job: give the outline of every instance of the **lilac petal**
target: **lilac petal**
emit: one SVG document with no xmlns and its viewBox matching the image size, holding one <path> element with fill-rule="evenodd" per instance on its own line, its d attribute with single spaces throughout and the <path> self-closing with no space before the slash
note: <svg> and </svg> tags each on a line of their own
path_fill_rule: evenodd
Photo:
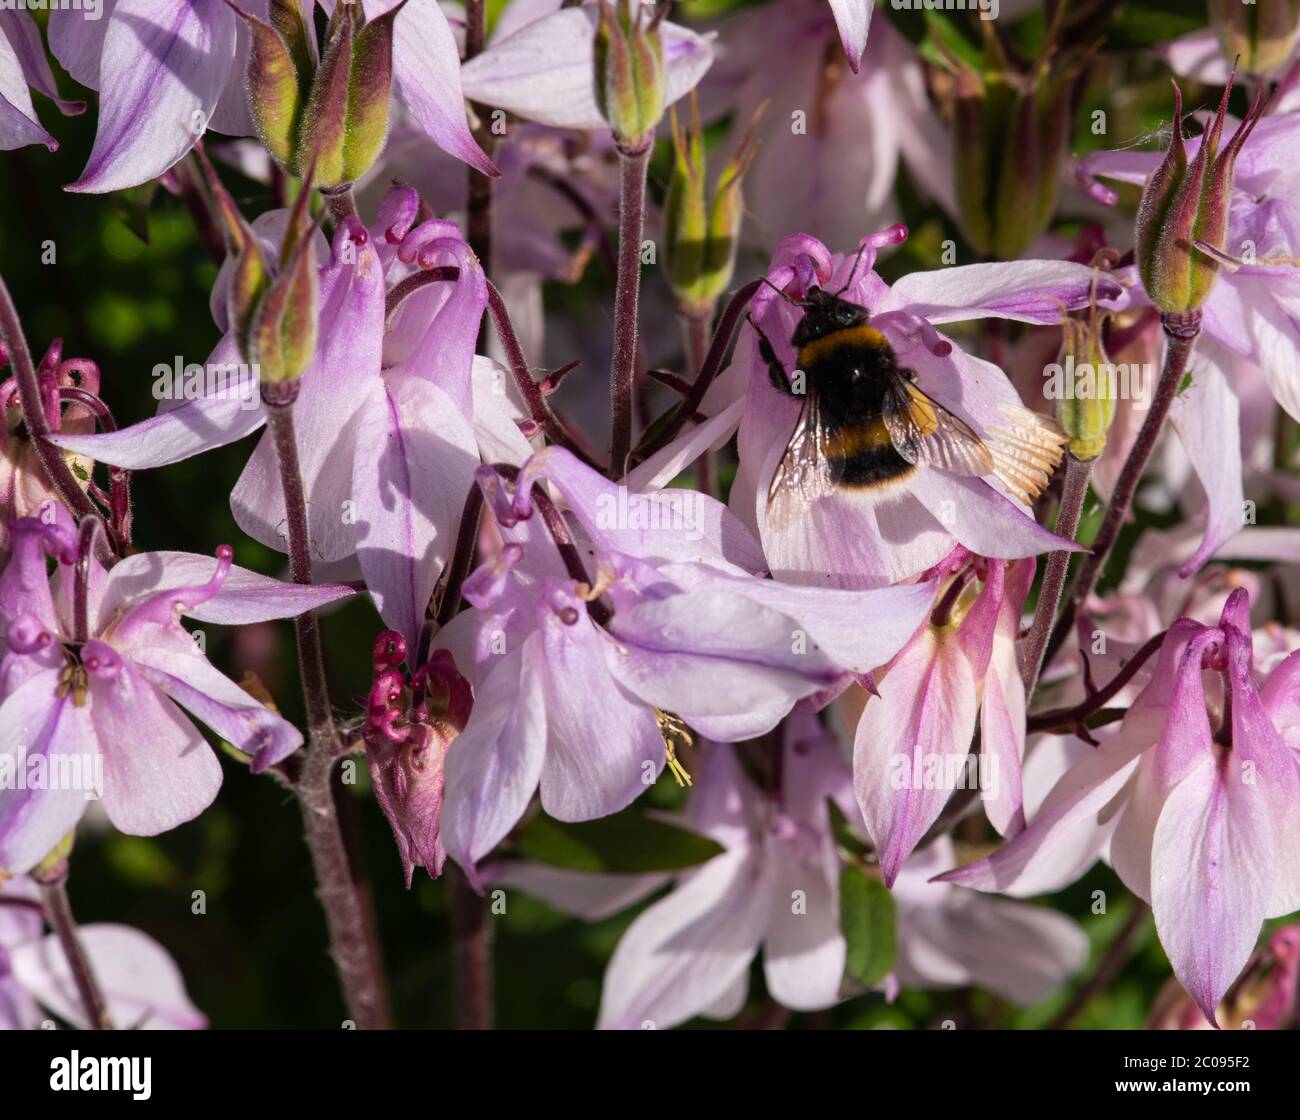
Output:
<svg viewBox="0 0 1300 1120">
<path fill-rule="evenodd" d="M 357 504 L 357 551 L 367 587 L 384 622 L 404 635 L 410 648 L 414 650 L 430 599 L 453 547 L 466 497 L 473 484 L 478 455 L 472 431 L 448 396 L 434 385 L 420 379 L 384 377 L 357 415 L 357 449 L 353 467 L 353 494 Z"/>
<path fill-rule="evenodd" d="M 1229 81 L 1230 67 L 1224 56 L 1219 36 L 1212 27 L 1188 33 L 1156 48 L 1152 53 L 1163 60 L 1178 75 L 1206 85 L 1223 86 Z"/>
<path fill-rule="evenodd" d="M 475 356 L 472 369 L 472 401 L 474 434 L 483 463 L 505 463 L 520 467 L 535 450 L 518 426 L 527 417 L 510 395 L 510 374 L 501 366 L 487 357 Z"/>
<path fill-rule="evenodd" d="M 1152 873 L 1152 903 L 1158 934 L 1178 978 L 1211 1023 L 1215 1023 L 1215 1010 L 1254 948 L 1267 908 L 1277 862 L 1269 814 L 1261 812 L 1259 792 L 1243 781 L 1229 751 L 1204 754 L 1167 798 L 1155 830 Z"/>
<path fill-rule="evenodd" d="M 282 581 L 233 565 L 223 583 L 209 599 L 185 609 L 185 614 L 200 621 L 225 625 L 242 625 L 276 619 L 292 618 L 357 594 L 355 589 L 345 584 L 299 585 Z M 213 576 L 214 558 L 197 554 L 161 551 L 135 554 L 118 563 L 110 573 L 97 616 L 96 630 L 106 628 L 114 615 L 152 594 L 202 585 Z"/>
<path fill-rule="evenodd" d="M 494 887 L 515 888 L 544 902 L 554 910 L 590 922 L 601 921 L 641 901 L 667 883 L 672 877 L 665 873 L 634 874 L 578 872 L 520 860 L 503 860 L 485 868 L 484 879 Z"/>
<path fill-rule="evenodd" d="M 1016 653 L 1021 608 L 1004 604 L 992 645 L 990 660 L 984 680 L 980 715 L 981 749 L 984 761 L 992 766 L 996 784 L 994 790 L 984 792 L 983 805 L 989 821 L 1002 836 L 1013 836 L 1025 828 L 1021 766 L 1025 745 L 1026 698 Z M 1033 565 L 1023 565 L 1030 581 L 1033 577 Z"/>
<path fill-rule="evenodd" d="M 355 549 L 353 466 L 358 413 L 379 382 L 384 326 L 384 277 L 371 240 L 358 245 L 344 228 L 336 232 L 330 266 L 321 272 L 319 298 L 320 341 L 315 357 L 303 376 L 294 414 L 301 470 L 307 494 L 309 529 L 313 558 L 326 563 L 348 557 Z M 259 443 L 231 495 L 232 512 L 241 529 L 266 546 L 286 552 L 284 500 L 275 451 L 268 433 Z"/>
<path fill-rule="evenodd" d="M 36 143 L 45 144 L 50 151 L 58 149 L 58 143 L 40 124 L 33 105 L 28 87 L 28 79 L 18 55 L 5 34 L 0 33 L 0 150 L 8 150 Z"/>
<path fill-rule="evenodd" d="M 936 324 L 991 317 L 1048 325 L 1060 323 L 1063 305 L 1073 311 L 1088 305 L 1096 271 L 1073 262 L 1028 260 L 950 267 L 932 271 L 911 273 L 892 285 L 892 295 L 913 315 Z M 1123 298 L 1123 289 L 1113 278 L 1103 275 L 1097 283 L 1098 300 L 1113 301 Z"/>
<path fill-rule="evenodd" d="M 838 861 L 827 831 L 821 844 L 814 847 L 800 833 L 791 838 L 773 831 L 767 836 L 766 853 L 772 879 L 771 908 L 763 948 L 765 977 L 770 995 L 784 1006 L 796 1010 L 818 1010 L 839 1002 L 847 949 L 839 924 Z M 802 898 L 803 908 L 795 909 L 796 898 Z"/>
<path fill-rule="evenodd" d="M 1239 403 L 1231 370 L 1236 366 L 1232 356 L 1208 337 L 1194 351 L 1191 361 L 1192 384 L 1175 399 L 1169 416 L 1205 492 L 1206 507 L 1205 534 L 1196 554 L 1179 569 L 1180 576 L 1190 577 L 1215 555 L 1220 546 L 1242 529 L 1244 503 Z"/>
<path fill-rule="evenodd" d="M 546 752 L 546 714 L 537 665 L 539 637 L 534 635 L 499 659 L 477 691 L 470 721 L 448 750 L 445 766 L 446 781 L 441 833 L 448 854 L 468 872 L 507 835 L 524 813 L 540 779 Z"/>
<path fill-rule="evenodd" d="M 34 517 L 16 521 L 11 531 L 11 552 L 0 575 L 0 618 L 6 619 L 6 627 L 19 615 L 30 615 L 55 637 L 62 632 L 62 624 L 54 603 L 47 574 L 49 547 L 57 547 L 61 535 L 65 544 L 70 550 L 74 542 L 65 534 L 51 533 L 48 527 Z"/>
<path fill-rule="evenodd" d="M 981 479 L 951 475 L 935 469 L 923 469 L 916 472 L 911 482 L 911 493 L 958 542 L 977 555 L 1007 559 L 1020 559 L 1056 550 L 1087 551 L 1084 547 L 1055 535 L 1028 516 L 1010 499 Z"/>
<path fill-rule="evenodd" d="M 85 12 L 69 7 L 55 6 L 48 15 L 48 38 L 51 52 L 77 83 L 92 89 L 99 89 L 100 60 L 106 32 L 111 23 L 113 12 L 119 0 L 103 0 L 98 20 L 88 20 Z"/>
<path fill-rule="evenodd" d="M 888 663 L 913 636 L 933 605 L 936 587 L 933 581 L 861 592 L 813 588 L 764 579 L 749 578 L 713 572 L 688 572 L 689 565 L 664 565 L 663 573 L 689 590 L 726 589 L 791 618 L 837 667 L 857 673 L 866 673 Z"/>
<path fill-rule="evenodd" d="M 693 426 L 667 446 L 649 457 L 626 475 L 625 482 L 630 488 L 640 491 L 665 487 L 680 474 L 704 452 L 722 447 L 736 430 L 744 413 L 747 403 L 743 395 L 701 424 Z"/>
<path fill-rule="evenodd" d="M 606 661 L 610 671 L 622 685 L 645 702 L 677 714 L 711 739 L 725 733 L 728 742 L 753 737 L 770 730 L 798 700 L 829 686 L 840 674 L 835 666 L 790 617 L 731 592 L 712 589 L 645 601 L 630 609 L 617 611 L 609 625 Z"/>
<path fill-rule="evenodd" d="M 587 618 L 582 603 L 554 597 L 540 612 L 540 652 L 546 667 L 542 675 L 542 696 L 546 706 L 547 755 L 540 779 L 542 805 L 548 814 L 560 820 L 586 820 L 614 813 L 630 804 L 656 780 L 665 763 L 665 747 L 653 710 L 623 690 L 605 668 L 607 640 Z M 579 621 L 567 625 L 554 610 L 573 609 Z"/>
<path fill-rule="evenodd" d="M 1023 896 L 1060 889 L 1060 863 L 1056 853 L 1059 846 L 1073 853 L 1082 845 L 1081 834 L 1095 834 L 1099 847 L 1098 816 L 1130 779 L 1143 751 L 1150 746 L 1150 738 L 1143 734 L 1129 734 L 1126 729 L 1068 770 L 1059 780 L 1025 830 L 1007 842 L 992 855 L 936 877 L 941 882 L 951 882 L 981 890 Z"/>
<path fill-rule="evenodd" d="M 214 801 L 223 777 L 219 761 L 196 726 L 128 661 L 122 661 L 114 679 L 90 678 L 90 713 L 103 758 L 104 778 L 103 805 L 117 829 L 132 835 L 154 836 L 195 818 Z"/>
<path fill-rule="evenodd" d="M 926 626 L 894 662 L 879 685 L 880 698 L 867 701 L 854 741 L 854 788 L 869 833 L 879 853 L 884 882 L 891 887 L 910 853 L 939 815 L 954 790 L 950 777 L 961 778 L 975 728 L 977 681 L 968 658 L 954 633 Z"/>
<path fill-rule="evenodd" d="M 237 399 L 200 398 L 115 432 L 81 435 L 56 432 L 50 440 L 63 449 L 113 465 L 135 470 L 168 465 L 240 439 L 261 427 L 267 421 L 260 401 L 255 398 L 252 406 Z"/>
<path fill-rule="evenodd" d="M 223 0 L 119 0 L 106 30 L 100 66 L 100 102 L 98 130 L 91 156 L 79 180 L 65 189 L 86 193 L 103 193 L 141 184 L 162 174 L 189 151 L 208 126 L 231 70 L 236 44 L 235 17 Z"/>
<path fill-rule="evenodd" d="M 642 913 L 622 937 L 606 971 L 597 1026 L 601 1029 L 667 1029 L 691 1018 L 716 1004 L 747 971 L 766 928 L 772 896 L 767 880 L 764 862 L 754 850 L 740 849 L 715 858 L 684 879 L 677 889 Z"/>
<path fill-rule="evenodd" d="M 721 559 L 749 571 L 762 571 L 765 565 L 758 544 L 723 504 L 699 492 L 672 488 L 635 494 L 584 465 L 565 448 L 549 447 L 533 456 L 520 479 L 547 478 L 558 488 L 568 506 L 593 541 L 604 547 L 641 559 L 712 562 Z"/>
<path fill-rule="evenodd" d="M 248 694 L 193 650 L 164 649 L 157 646 L 136 646 L 130 653 L 131 662 L 145 680 L 156 686 L 227 741 L 251 757 L 251 771 L 259 773 L 296 751 L 303 743 L 302 733 L 260 701 Z"/>
<path fill-rule="evenodd" d="M 29 769 L 36 758 L 45 758 L 46 773 L 80 774 L 88 788 L 45 788 L 55 785 L 51 780 L 34 789 L 0 788 L 0 867 L 14 873 L 26 872 L 40 862 L 75 826 L 89 803 L 98 747 L 88 708 L 76 706 L 70 698 L 57 698 L 60 670 L 48 669 L 31 676 L 0 704 L 0 751 L 11 758 L 15 778 L 20 767 Z"/>
<path fill-rule="evenodd" d="M 58 87 L 48 60 L 38 27 L 31 16 L 20 10 L 10 12 L 0 11 L 0 34 L 5 37 L 20 63 L 27 84 L 52 100 L 64 115 L 76 115 L 85 111 L 85 102 L 65 100 L 59 96 Z"/>
<path fill-rule="evenodd" d="M 118 1029 L 167 1029 L 202 1030 L 208 1025 L 205 1016 L 191 1003 L 176 963 L 162 946 L 140 931 L 124 925 L 98 923 L 80 926 L 78 934 L 107 1004 L 108 1015 Z M 12 955 L 14 971 L 22 984 L 48 1010 L 79 1029 L 86 1029 L 83 1006 L 58 937 L 52 935 L 19 947 Z"/>
<path fill-rule="evenodd" d="M 596 104 L 593 76 L 594 31 L 598 13 L 593 5 L 563 9 L 526 24 L 514 33 L 493 41 L 491 47 L 462 66 L 461 75 L 465 97 L 543 124 L 572 129 L 604 129 L 608 127 Z M 662 25 L 667 106 L 690 91 L 699 82 L 713 59 L 711 40 L 666 20 Z"/>
<path fill-rule="evenodd" d="M 874 0 L 830 0 L 830 5 L 833 12 L 843 47 L 853 72 L 858 73 L 863 52 L 866 46 Z"/>
</svg>

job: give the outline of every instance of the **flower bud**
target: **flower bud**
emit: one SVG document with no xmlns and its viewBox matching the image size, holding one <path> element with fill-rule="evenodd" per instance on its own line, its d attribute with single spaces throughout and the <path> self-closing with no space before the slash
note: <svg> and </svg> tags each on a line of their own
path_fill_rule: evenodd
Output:
<svg viewBox="0 0 1300 1120">
<path fill-rule="evenodd" d="M 1258 98 L 1221 153 L 1219 149 L 1232 80 L 1230 76 L 1216 115 L 1203 137 L 1195 157 L 1189 161 L 1182 133 L 1182 95 L 1176 84 L 1173 139 L 1164 160 L 1145 185 L 1137 213 L 1136 232 L 1136 256 L 1143 285 L 1153 304 L 1166 315 L 1199 309 L 1206 301 L 1217 277 L 1219 263 L 1214 254 L 1223 254 L 1236 157 L 1259 119 L 1262 103 Z"/>
<path fill-rule="evenodd" d="M 666 7 L 648 16 L 642 4 L 627 0 L 616 0 L 617 8 L 612 10 L 607 0 L 599 0 L 599 21 L 596 33 L 594 55 L 596 100 L 601 113 L 610 126 L 620 149 L 630 152 L 643 150 L 651 141 L 665 108 L 665 77 L 662 42 L 659 24 Z"/>
<path fill-rule="evenodd" d="M 1116 409 L 1114 368 L 1106 352 L 1103 341 L 1104 314 L 1100 314 L 1094 305 L 1087 320 L 1067 316 L 1062 320 L 1063 342 L 1058 360 L 1061 382 L 1055 393 L 1055 418 L 1069 438 L 1069 451 L 1077 460 L 1088 461 L 1099 456 L 1105 448 L 1108 434 Z"/>
<path fill-rule="evenodd" d="M 692 121 L 689 131 L 680 127 L 675 107 L 671 114 L 675 159 L 665 204 L 666 241 L 663 260 L 668 279 L 683 313 L 694 316 L 708 316 L 731 282 L 743 210 L 742 179 L 756 152 L 753 134 L 764 107 L 760 107 L 735 153 L 727 163 L 715 183 L 711 201 L 706 187 L 704 150 L 697 98 L 692 94 Z"/>
<path fill-rule="evenodd" d="M 317 186 L 326 191 L 351 184 L 371 166 L 386 142 L 392 77 L 393 28 L 406 0 L 367 24 L 359 0 L 338 0 L 326 30 L 322 55 L 318 65 L 297 0 L 272 0 L 270 24 L 241 12 L 252 33 L 247 79 L 252 116 L 259 135 L 272 157 L 299 178 L 314 163 Z"/>
<path fill-rule="evenodd" d="M 1216 31 L 1225 57 L 1236 60 L 1243 70 L 1253 75 L 1264 75 L 1276 70 L 1289 58 L 1295 45 L 1300 24 L 1300 0 L 1209 0 L 1208 7 L 1210 20 Z"/>
<path fill-rule="evenodd" d="M 986 23 L 986 46 L 979 72 L 952 56 L 947 56 L 954 73 L 954 152 L 957 196 L 964 232 L 973 249 L 985 258 L 1014 259 L 1047 227 L 1055 207 L 1061 167 L 1069 135 L 1070 105 L 1073 84 L 1093 51 L 1092 46 L 1058 52 L 1050 40 L 1037 61 L 1023 73 L 1011 63 L 992 28 Z"/>
</svg>

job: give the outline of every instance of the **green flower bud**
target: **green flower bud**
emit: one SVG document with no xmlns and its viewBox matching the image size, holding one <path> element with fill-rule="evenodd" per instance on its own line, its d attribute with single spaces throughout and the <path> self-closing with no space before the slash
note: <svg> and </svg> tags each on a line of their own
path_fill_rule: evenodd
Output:
<svg viewBox="0 0 1300 1120">
<path fill-rule="evenodd" d="M 1300 0 L 1208 0 L 1209 18 L 1217 33 L 1225 56 L 1238 61 L 1242 70 L 1255 75 L 1264 75 L 1276 70 L 1289 58 L 1295 45 L 1300 21 Z"/>
<path fill-rule="evenodd" d="M 972 247 L 984 258 L 1015 259 L 1046 229 L 1054 211 L 1062 166 L 1069 135 L 1071 93 L 1075 82 L 1095 47 L 1090 46 L 1059 52 L 1050 38 L 1039 59 L 1023 72 L 1011 62 L 991 25 L 985 22 L 985 51 L 979 72 L 949 53 L 945 55 L 954 72 L 954 154 L 957 198 L 964 232 Z"/>
<path fill-rule="evenodd" d="M 654 132 L 664 113 L 665 85 L 662 40 L 659 25 L 667 6 L 648 16 L 642 4 L 627 0 L 616 0 L 617 8 L 612 11 L 607 0 L 599 0 L 599 21 L 595 37 L 594 72 L 596 100 L 601 113 L 610 126 L 619 147 L 628 152 L 643 150 L 652 140 Z"/>
<path fill-rule="evenodd" d="M 757 150 L 752 135 L 765 106 L 760 106 L 740 144 L 719 175 L 710 201 L 706 185 L 705 157 L 697 98 L 692 94 L 692 121 L 689 131 L 680 126 L 675 107 L 671 112 L 675 159 L 667 194 L 665 210 L 666 241 L 663 260 L 667 276 L 682 311 L 690 316 L 708 316 L 731 282 L 743 212 L 742 179 Z"/>
<path fill-rule="evenodd" d="M 1144 187 L 1136 222 L 1136 255 L 1142 281 L 1152 303 L 1163 313 L 1179 313 L 1201 308 L 1211 292 L 1220 265 L 1215 255 L 1222 256 L 1237 155 L 1259 119 L 1263 104 L 1258 98 L 1222 152 L 1219 148 L 1232 81 L 1231 76 L 1214 119 L 1206 132 L 1195 157 L 1189 161 L 1182 133 L 1182 93 L 1175 84 L 1175 110 L 1172 142 L 1166 156 Z"/>
<path fill-rule="evenodd" d="M 245 360 L 257 367 L 265 396 L 267 387 L 295 383 L 306 370 L 315 353 L 318 310 L 316 267 L 311 248 L 311 237 L 316 225 L 308 218 L 307 205 L 311 196 L 310 173 L 308 183 L 300 193 L 293 209 L 281 251 L 279 272 L 267 286 L 248 318 Z"/>
<path fill-rule="evenodd" d="M 322 55 L 318 65 L 297 0 L 272 0 L 270 24 L 241 12 L 253 35 L 247 77 L 252 116 L 259 135 L 274 159 L 299 178 L 307 166 L 315 165 L 317 186 L 324 191 L 350 185 L 370 167 L 383 148 L 388 132 L 394 23 L 406 0 L 367 24 L 359 0 L 338 0 L 326 30 Z"/>
<path fill-rule="evenodd" d="M 1069 450 L 1076 459 L 1083 461 L 1095 459 L 1105 448 L 1109 429 L 1115 414 L 1117 381 L 1103 342 L 1104 315 L 1094 305 L 1086 320 L 1067 316 L 1062 322 L 1063 340 L 1058 362 L 1061 380 L 1056 393 L 1055 418 L 1070 440 Z"/>
</svg>

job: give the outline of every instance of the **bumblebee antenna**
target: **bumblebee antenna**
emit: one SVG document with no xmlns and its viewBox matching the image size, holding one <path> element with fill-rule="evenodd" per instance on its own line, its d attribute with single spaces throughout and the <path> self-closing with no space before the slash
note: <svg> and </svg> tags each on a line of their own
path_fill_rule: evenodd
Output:
<svg viewBox="0 0 1300 1120">
<path fill-rule="evenodd" d="M 855 258 L 848 278 L 843 286 L 837 291 L 834 294 L 837 298 L 852 284 L 857 268 L 863 254 L 868 246 L 867 242 L 864 241 L 860 246 Z"/>
<path fill-rule="evenodd" d="M 800 301 L 795 299 L 783 290 L 777 287 L 773 284 L 764 276 L 761 281 L 773 290 L 780 298 L 793 305 L 801 308 L 804 306 Z"/>
</svg>

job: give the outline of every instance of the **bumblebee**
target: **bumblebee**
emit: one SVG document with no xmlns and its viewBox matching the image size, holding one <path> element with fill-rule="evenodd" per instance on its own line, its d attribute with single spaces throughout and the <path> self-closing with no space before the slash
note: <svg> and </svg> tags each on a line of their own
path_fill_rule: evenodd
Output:
<svg viewBox="0 0 1300 1120">
<path fill-rule="evenodd" d="M 803 516 L 818 499 L 838 490 L 873 494 L 899 487 L 921 465 L 967 476 L 996 475 L 1017 499 L 1029 505 L 1041 493 L 1062 456 L 1066 438 L 1054 423 L 1022 407 L 1008 414 L 1009 425 L 983 437 L 919 388 L 915 371 L 901 366 L 894 350 L 881 331 L 870 325 L 870 311 L 865 307 L 813 285 L 798 304 L 804 312 L 791 338 L 804 382 L 793 386 L 769 339 L 751 317 L 772 384 L 784 394 L 803 400 L 799 418 L 770 484 L 767 501 L 767 524 L 778 532 Z"/>
</svg>

